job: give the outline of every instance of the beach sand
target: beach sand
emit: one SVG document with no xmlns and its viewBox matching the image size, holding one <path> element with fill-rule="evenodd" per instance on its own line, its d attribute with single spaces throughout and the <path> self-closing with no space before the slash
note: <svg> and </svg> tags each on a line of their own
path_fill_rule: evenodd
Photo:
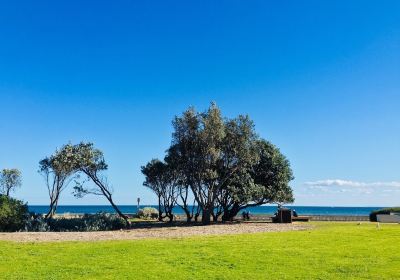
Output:
<svg viewBox="0 0 400 280">
<path fill-rule="evenodd" d="M 175 238 L 179 238 L 195 236 L 231 234 L 259 233 L 261 232 L 277 232 L 297 230 L 307 230 L 312 228 L 311 225 L 302 223 L 284 224 L 275 224 L 267 222 L 242 222 L 240 223 L 225 223 L 213 224 L 206 226 L 198 225 L 176 224 L 171 226 L 164 223 L 160 224 L 153 223 L 151 224 L 143 224 L 135 228 L 127 230 L 89 232 L 26 232 L 0 233 L 0 240 L 19 242 L 46 242 L 69 241 L 93 241 L 116 240 L 132 240 L 158 238 L 166 239 Z"/>
</svg>

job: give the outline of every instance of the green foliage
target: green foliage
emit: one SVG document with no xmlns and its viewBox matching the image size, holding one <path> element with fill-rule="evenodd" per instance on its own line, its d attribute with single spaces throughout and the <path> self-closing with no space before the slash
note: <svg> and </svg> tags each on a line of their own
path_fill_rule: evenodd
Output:
<svg viewBox="0 0 400 280">
<path fill-rule="evenodd" d="M 171 222 L 173 219 L 173 215 L 172 211 L 176 204 L 178 196 L 179 189 L 178 185 L 179 177 L 176 171 L 173 167 L 173 165 L 165 163 L 155 159 L 154 159 L 147 164 L 148 165 L 142 167 L 142 172 L 145 176 L 145 181 L 143 184 L 152 190 L 156 194 L 158 198 L 159 206 L 158 215 L 161 221 L 164 217 L 163 214 L 164 212 Z"/>
<path fill-rule="evenodd" d="M 249 234 L 210 236 L 194 236 L 189 238 L 86 242 L 21 243 L 7 242 L 0 242 L 1 261 L 0 274 L 2 279 L 184 279 L 363 279 L 400 279 L 400 258 L 398 253 L 400 236 L 399 225 L 382 225 L 378 231 L 375 224 L 367 223 L 360 225 L 356 223 L 320 223 L 313 223 L 314 229 L 301 231 Z"/>
<path fill-rule="evenodd" d="M 74 193 L 75 197 L 80 198 L 88 194 L 103 195 L 110 201 L 112 191 L 111 186 L 107 184 L 105 177 L 101 175 L 101 172 L 107 170 L 108 166 L 105 161 L 104 156 L 102 151 L 94 147 L 93 143 L 88 143 L 82 142 L 72 146 L 71 153 L 71 162 L 75 173 L 81 173 L 87 176 L 88 179 L 81 181 L 75 180 L 76 184 L 74 188 Z M 95 186 L 94 188 L 89 188 L 84 184 L 90 180 L 93 182 Z"/>
<path fill-rule="evenodd" d="M 56 150 L 53 155 L 45 158 L 39 162 L 40 167 L 39 171 L 41 172 L 49 170 L 48 172 L 52 172 L 61 177 L 67 177 L 74 172 L 76 168 L 75 169 L 76 162 L 74 154 L 74 146 L 71 144 L 67 144 Z"/>
<path fill-rule="evenodd" d="M 229 185 L 234 184 L 233 180 L 239 180 L 243 177 L 236 174 L 244 174 L 249 167 L 257 161 L 258 157 L 255 147 L 256 134 L 254 130 L 254 125 L 248 116 L 239 116 L 233 119 L 223 118 L 220 110 L 213 102 L 208 110 L 202 113 L 197 113 L 193 108 L 189 108 L 182 116 L 176 117 L 173 123 L 174 129 L 172 145 L 168 152 L 167 158 L 173 158 L 174 167 L 181 177 L 182 189 L 188 185 L 202 210 L 203 223 L 209 223 L 210 216 L 216 207 L 223 207 L 223 199 L 218 199 L 222 192 L 229 193 Z M 246 186 L 242 181 L 239 185 Z"/>
<path fill-rule="evenodd" d="M 240 115 L 233 119 L 224 118 L 216 104 L 212 103 L 206 112 L 198 113 L 191 107 L 180 116 L 175 117 L 173 123 L 174 131 L 171 145 L 163 162 L 154 160 L 141 169 L 146 177 L 144 185 L 150 187 L 159 197 L 164 195 L 160 192 L 167 186 L 172 184 L 165 184 L 165 175 L 172 175 L 175 189 L 168 189 L 168 194 L 177 196 L 177 203 L 186 213 L 188 220 L 193 216 L 188 209 L 189 190 L 195 199 L 195 204 L 201 209 L 203 224 L 210 223 L 210 214 L 216 221 L 222 213 L 223 220 L 231 220 L 242 208 L 269 203 L 279 203 L 294 202 L 293 193 L 289 184 L 293 177 L 289 162 L 285 156 L 272 144 L 262 139 L 256 134 L 252 120 L 247 116 Z M 161 200 L 159 209 L 163 208 Z"/>
<path fill-rule="evenodd" d="M 145 174 L 145 181 L 143 185 L 151 189 L 157 196 L 161 196 L 165 187 L 166 184 L 168 184 L 168 179 L 166 169 L 167 171 L 167 165 L 159 160 L 157 159 L 153 159 L 148 163 L 147 162 L 146 166 L 142 166 L 141 169 L 144 176 Z"/>
<path fill-rule="evenodd" d="M 140 209 L 139 209 L 138 213 L 138 217 L 144 219 L 158 219 L 159 213 L 157 209 L 152 207 L 145 207 Z"/>
<path fill-rule="evenodd" d="M 39 163 L 39 173 L 41 173 L 45 180 L 48 193 L 50 201 L 49 206 L 49 211 L 46 215 L 46 218 L 52 217 L 55 213 L 57 208 L 59 199 L 61 194 L 71 181 L 73 179 L 77 177 L 76 175 L 75 160 L 73 151 L 74 149 L 73 145 L 69 144 L 63 146 L 52 155 L 43 159 Z"/>
<path fill-rule="evenodd" d="M 50 227 L 48 223 L 48 219 L 45 219 L 42 215 L 36 214 L 31 214 L 27 220 L 25 221 L 24 230 L 24 231 L 31 232 L 45 232 L 50 231 Z"/>
<path fill-rule="evenodd" d="M 104 156 L 102 151 L 94 147 L 93 143 L 88 143 L 82 142 L 73 146 L 73 156 L 75 164 L 75 169 L 83 171 L 86 175 L 109 169 L 105 161 Z"/>
<path fill-rule="evenodd" d="M 263 139 L 258 141 L 258 152 L 260 156 L 260 160 L 253 166 L 252 173 L 255 184 L 262 186 L 262 198 L 257 198 L 264 203 L 277 203 L 281 204 L 286 203 L 292 203 L 294 199 L 292 190 L 289 184 L 294 178 L 289 161 L 280 151 L 275 145 Z M 252 201 L 258 201 L 254 197 Z"/>
<path fill-rule="evenodd" d="M 49 219 L 48 222 L 50 232 L 51 231 L 63 232 L 76 231 L 97 231 L 116 230 L 126 228 L 127 224 L 125 220 L 116 215 L 112 214 L 104 213 L 99 213 L 95 214 L 86 214 L 82 217 L 74 218 L 64 218 L 66 217 Z"/>
<path fill-rule="evenodd" d="M 395 212 L 400 213 L 400 207 L 394 207 L 392 208 L 385 208 L 377 210 L 371 212 L 369 216 L 371 222 L 376 222 L 377 220 L 377 215 L 380 214 L 390 214 L 391 212 Z"/>
<path fill-rule="evenodd" d="M 16 188 L 21 186 L 22 182 L 21 176 L 21 172 L 17 169 L 3 169 L 0 173 L 0 194 L 4 195 L 9 196 L 11 191 L 15 190 Z"/>
<path fill-rule="evenodd" d="M 112 199 L 112 195 L 113 191 L 112 187 L 108 182 L 107 177 L 101 173 L 109 168 L 105 161 L 102 151 L 94 147 L 93 143 L 86 143 L 82 142 L 73 146 L 73 155 L 76 172 L 80 172 L 86 175 L 88 179 L 94 182 L 95 188 L 87 188 L 84 184 L 84 182 L 78 182 L 74 189 L 74 195 L 77 197 L 81 197 L 87 194 L 99 195 L 105 197 L 120 217 L 124 219 L 126 223 L 129 223 L 127 216 L 122 213 Z"/>
<path fill-rule="evenodd" d="M 11 198 L 5 195 L 0 195 L 0 231 L 13 232 L 22 230 L 24 227 L 29 215 L 28 212 L 28 208 L 26 204 L 19 200 Z"/>
<path fill-rule="evenodd" d="M 93 194 L 103 196 L 107 199 L 118 215 L 128 223 L 128 217 L 121 212 L 112 199 L 113 190 L 110 184 L 108 184 L 106 176 L 102 172 L 108 168 L 101 150 L 95 148 L 93 143 L 86 143 L 82 142 L 75 145 L 69 144 L 65 145 L 53 155 L 40 161 L 40 171 L 44 176 L 46 180 L 50 198 L 50 210 L 45 218 L 51 218 L 55 212 L 58 204 L 59 197 L 62 191 L 72 179 L 75 179 L 76 185 L 74 188 L 74 193 L 75 197 L 80 198 L 88 194 Z M 93 182 L 95 187 L 89 189 L 85 183 L 90 180 Z M 79 181 L 80 178 L 79 174 L 84 174 L 88 178 Z"/>
</svg>

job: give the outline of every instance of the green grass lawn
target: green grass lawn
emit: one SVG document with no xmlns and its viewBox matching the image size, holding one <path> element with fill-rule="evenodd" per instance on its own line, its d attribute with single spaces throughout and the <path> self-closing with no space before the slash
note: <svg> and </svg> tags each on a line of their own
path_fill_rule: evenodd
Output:
<svg viewBox="0 0 400 280">
<path fill-rule="evenodd" d="M 157 240 L 88 242 L 39 243 L 22 243 L 0 242 L 0 277 L 6 279 L 400 279 L 400 225 L 382 225 L 378 231 L 375 224 L 367 223 L 360 225 L 356 223 L 321 223 L 314 223 L 315 229 L 307 231 L 202 237 L 196 237 L 181 239 Z"/>
</svg>

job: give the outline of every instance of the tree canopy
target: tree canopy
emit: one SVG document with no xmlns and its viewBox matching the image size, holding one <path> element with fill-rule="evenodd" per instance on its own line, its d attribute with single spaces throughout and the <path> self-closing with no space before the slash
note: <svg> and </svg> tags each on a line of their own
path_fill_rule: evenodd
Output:
<svg viewBox="0 0 400 280">
<path fill-rule="evenodd" d="M 161 160 L 153 159 L 147 165 L 142 167 L 142 172 L 145 176 L 146 180 L 145 179 L 144 185 L 148 187 L 156 194 L 158 198 L 159 210 L 159 220 L 161 220 L 165 217 L 163 215 L 165 212 L 165 216 L 171 221 L 173 220 L 173 208 L 176 204 L 179 192 L 178 186 L 178 182 L 179 178 L 176 173 L 172 166 L 160 161 Z"/>
<path fill-rule="evenodd" d="M 60 195 L 69 182 L 75 180 L 74 195 L 79 198 L 89 194 L 100 195 L 106 198 L 117 213 L 120 216 L 128 222 L 127 216 L 122 213 L 112 199 L 113 190 L 106 177 L 103 173 L 108 167 L 103 155 L 102 151 L 94 147 L 93 143 L 88 143 L 82 142 L 76 145 L 68 144 L 63 146 L 52 155 L 40 161 L 40 168 L 39 172 L 44 175 L 49 193 L 50 201 L 50 209 L 46 217 L 50 217 L 55 213 Z M 88 180 L 94 184 L 94 187 L 88 187 Z M 79 175 L 85 175 L 86 178 L 83 178 Z"/>
<path fill-rule="evenodd" d="M 46 214 L 46 218 L 52 217 L 55 213 L 57 209 L 60 196 L 63 191 L 73 179 L 77 177 L 75 166 L 75 162 L 73 150 L 74 150 L 74 145 L 68 144 L 63 146 L 59 149 L 55 151 L 52 155 L 43 159 L 39 163 L 39 173 L 44 177 L 46 184 L 50 201 L 48 214 Z"/>
<path fill-rule="evenodd" d="M 16 188 L 21 186 L 22 182 L 21 173 L 18 169 L 3 169 L 0 173 L 0 193 L 8 197 L 10 196 L 10 192 L 15 190 Z"/>
<path fill-rule="evenodd" d="M 189 189 L 201 211 L 202 221 L 205 225 L 210 223 L 211 215 L 216 221 L 221 214 L 223 220 L 232 219 L 240 210 L 250 206 L 276 202 L 280 203 L 293 201 L 293 195 L 289 183 L 293 178 L 289 162 L 276 147 L 256 134 L 252 120 L 248 116 L 240 115 L 235 118 L 224 118 L 216 104 L 212 103 L 208 110 L 200 113 L 191 107 L 180 116 L 175 117 L 173 124 L 174 129 L 171 146 L 167 151 L 164 166 L 177 177 L 175 181 L 176 187 L 180 192 L 180 197 L 177 201 L 184 209 L 190 220 L 187 202 L 181 201 L 188 197 Z M 152 178 L 159 178 L 161 170 L 154 168 Z M 148 186 L 150 178 L 147 176 L 144 184 Z M 153 189 L 156 194 L 161 192 Z"/>
</svg>

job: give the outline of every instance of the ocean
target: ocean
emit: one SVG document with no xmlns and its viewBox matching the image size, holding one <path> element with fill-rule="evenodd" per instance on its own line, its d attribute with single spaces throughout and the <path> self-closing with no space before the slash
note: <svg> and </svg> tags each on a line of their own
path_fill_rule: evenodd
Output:
<svg viewBox="0 0 400 280">
<path fill-rule="evenodd" d="M 311 206 L 291 206 L 288 208 L 294 209 L 300 215 L 337 215 L 352 216 L 356 215 L 361 216 L 365 216 L 369 215 L 371 211 L 383 208 L 381 207 L 341 207 Z M 100 212 L 114 213 L 113 207 L 106 205 L 60 205 L 57 209 L 58 214 L 68 213 L 75 214 L 92 214 Z M 258 215 L 273 214 L 277 211 L 277 206 L 260 206 L 254 207 L 247 208 L 252 215 Z M 44 205 L 29 205 L 29 211 L 43 214 L 48 212 L 48 206 Z M 119 207 L 123 213 L 137 213 L 137 206 L 127 205 L 120 205 Z M 184 214 L 181 208 L 177 207 L 174 212 L 177 214 Z M 157 205 L 144 205 L 139 208 L 148 207 L 152 207 L 157 208 Z"/>
</svg>

